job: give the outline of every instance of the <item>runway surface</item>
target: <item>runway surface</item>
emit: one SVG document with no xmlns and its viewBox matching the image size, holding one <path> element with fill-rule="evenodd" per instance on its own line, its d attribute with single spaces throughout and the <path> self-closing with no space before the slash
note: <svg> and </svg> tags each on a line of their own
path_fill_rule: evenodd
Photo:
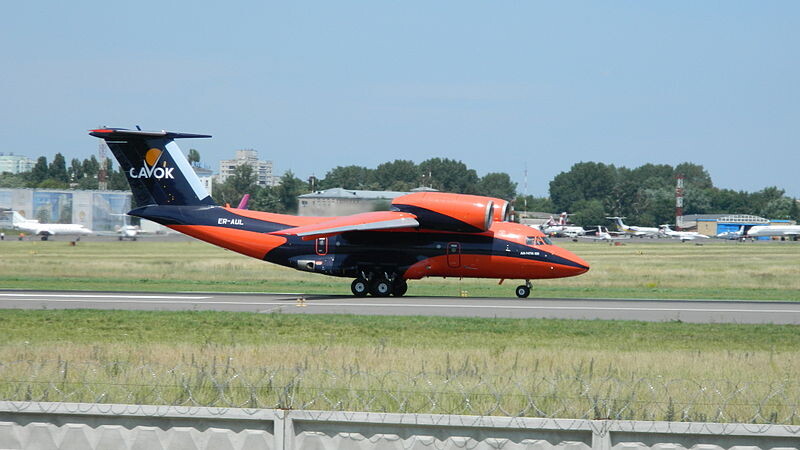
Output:
<svg viewBox="0 0 800 450">
<path fill-rule="evenodd" d="M 595 299 L 547 299 L 422 297 L 355 298 L 350 296 L 307 295 L 288 293 L 163 293 L 0 290 L 0 309 L 90 309 L 174 311 L 185 310 L 204 310 L 270 313 L 386 315 L 410 315 L 499 318 L 545 318 L 662 321 L 678 321 L 700 323 L 755 323 L 800 324 L 800 303 L 757 301 L 714 301 Z"/>
</svg>

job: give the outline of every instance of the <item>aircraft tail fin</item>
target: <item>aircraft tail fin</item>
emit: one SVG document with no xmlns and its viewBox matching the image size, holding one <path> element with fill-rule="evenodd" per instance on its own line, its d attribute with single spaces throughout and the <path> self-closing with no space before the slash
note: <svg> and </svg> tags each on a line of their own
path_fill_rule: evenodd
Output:
<svg viewBox="0 0 800 450">
<path fill-rule="evenodd" d="M 16 226 L 16 225 L 27 222 L 29 221 L 18 212 L 16 211 L 11 211 L 12 221 L 12 225 Z"/>
<path fill-rule="evenodd" d="M 154 205 L 216 205 L 174 140 L 180 138 L 206 138 L 211 136 L 160 131 L 153 132 L 115 128 L 103 128 L 90 131 L 89 135 L 104 139 L 122 168 L 131 187 L 137 206 Z"/>
</svg>

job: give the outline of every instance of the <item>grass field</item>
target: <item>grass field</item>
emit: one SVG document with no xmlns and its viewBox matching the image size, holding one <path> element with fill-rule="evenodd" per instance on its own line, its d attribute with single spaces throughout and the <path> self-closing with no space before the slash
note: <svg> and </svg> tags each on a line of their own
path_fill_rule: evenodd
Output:
<svg viewBox="0 0 800 450">
<path fill-rule="evenodd" d="M 0 288 L 118 290 L 169 291 L 226 291 L 328 293 L 349 294 L 350 280 L 301 272 L 245 257 L 198 241 L 166 242 L 152 240 L 135 242 L 80 242 L 72 248 L 68 242 L 8 241 L 0 243 Z M 716 242 L 700 246 L 689 244 L 636 241 L 616 247 L 598 243 L 566 243 L 560 244 L 587 260 L 593 266 L 587 274 L 572 278 L 534 281 L 533 297 L 642 298 L 800 300 L 800 243 L 790 242 L 741 243 L 731 242 Z M 513 279 L 499 287 L 496 280 L 446 279 L 436 278 L 410 282 L 408 295 L 440 295 L 459 296 L 463 290 L 473 297 L 488 296 L 513 297 Z"/>
<path fill-rule="evenodd" d="M 737 422 L 800 423 L 800 326 L 545 320 L 483 319 L 421 317 L 328 316 L 210 312 L 156 312 L 57 310 L 0 311 L 0 398 L 11 400 L 76 401 L 504 415 Z M 129 290 L 274 291 L 347 294 L 350 281 L 304 273 L 253 260 L 197 242 L 80 242 L 74 248 L 63 242 L 0 242 L 0 288 Z M 640 243 L 618 246 L 567 242 L 563 245 L 592 263 L 592 271 L 575 278 L 537 282 L 533 295 L 572 297 L 727 298 L 798 300 L 800 247 L 792 243 L 717 243 L 700 246 L 674 243 Z M 464 289 L 472 296 L 512 296 L 512 282 L 498 287 L 495 280 L 431 280 L 410 283 L 410 295 L 458 295 Z"/>
<path fill-rule="evenodd" d="M 525 415 L 567 417 L 740 421 L 797 423 L 800 398 L 800 327 L 784 326 L 546 320 L 472 319 L 421 317 L 313 316 L 298 315 L 198 312 L 50 311 L 4 311 L 0 321 L 0 395 L 3 399 L 163 403 L 359 410 Z"/>
</svg>

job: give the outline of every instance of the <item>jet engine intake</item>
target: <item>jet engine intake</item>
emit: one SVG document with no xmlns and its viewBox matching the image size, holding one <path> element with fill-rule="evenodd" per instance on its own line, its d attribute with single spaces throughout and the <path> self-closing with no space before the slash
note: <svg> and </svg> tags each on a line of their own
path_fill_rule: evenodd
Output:
<svg viewBox="0 0 800 450">
<path fill-rule="evenodd" d="M 490 228 L 495 212 L 495 206 L 492 198 L 471 195 L 433 192 L 422 192 L 410 194 L 395 198 L 392 202 L 393 210 L 414 214 L 417 218 L 420 229 L 425 229 L 477 233 L 486 231 Z"/>
</svg>

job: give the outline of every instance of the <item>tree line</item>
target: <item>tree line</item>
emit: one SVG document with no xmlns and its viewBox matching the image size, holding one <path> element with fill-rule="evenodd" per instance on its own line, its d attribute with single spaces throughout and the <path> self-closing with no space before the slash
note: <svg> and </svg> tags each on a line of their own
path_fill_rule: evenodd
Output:
<svg viewBox="0 0 800 450">
<path fill-rule="evenodd" d="M 340 187 L 345 189 L 407 191 L 424 185 L 441 191 L 490 196 L 513 201 L 516 211 L 570 212 L 574 223 L 585 226 L 607 223 L 605 216 L 625 216 L 631 224 L 653 226 L 674 221 L 676 179 L 679 174 L 684 177 L 684 214 L 750 214 L 768 218 L 800 220 L 797 201 L 785 195 L 785 191 L 776 187 L 768 187 L 753 193 L 715 187 L 708 172 L 700 165 L 686 162 L 673 166 L 665 164 L 646 164 L 632 169 L 596 162 L 581 162 L 555 176 L 549 185 L 549 197 L 522 196 L 517 194 L 515 184 L 507 173 L 497 172 L 480 177 L 463 162 L 446 158 L 431 158 L 418 164 L 412 161 L 399 159 L 381 164 L 374 169 L 356 165 L 338 166 L 327 172 L 324 178 L 299 179 L 291 171 L 285 172 L 277 186 L 259 186 L 253 169 L 246 165 L 238 166 L 233 175 L 223 183 L 213 183 L 212 196 L 218 203 L 236 205 L 244 194 L 250 194 L 250 209 L 282 213 L 297 212 L 297 196 L 317 190 Z M 94 155 L 82 161 L 74 157 L 68 166 L 62 154 L 58 152 L 50 164 L 44 156 L 39 157 L 31 171 L 18 174 L 0 174 L 0 187 L 67 189 L 97 189 L 100 164 Z M 124 173 L 110 159 L 106 161 L 108 189 L 125 190 L 129 189 Z M 198 165 L 201 157 L 195 149 L 189 149 L 189 161 Z"/>
<path fill-rule="evenodd" d="M 624 216 L 633 224 L 651 226 L 674 222 L 676 182 L 678 175 L 684 176 L 684 191 L 683 214 L 748 214 L 773 219 L 800 219 L 797 201 L 785 195 L 785 191 L 776 187 L 768 187 L 753 193 L 715 187 L 708 172 L 701 165 L 685 162 L 674 167 L 666 164 L 646 164 L 633 169 L 594 162 L 582 162 L 573 165 L 570 170 L 559 174 L 550 182 L 549 208 L 543 210 L 556 211 L 567 211 L 574 214 L 572 220 L 577 224 L 588 226 L 606 223 L 605 216 Z"/>
<path fill-rule="evenodd" d="M 16 174 L 6 173 L 0 174 L 0 187 L 11 188 L 77 189 L 97 190 L 99 185 L 100 163 L 94 155 L 81 161 L 77 158 L 73 158 L 68 166 L 64 157 L 61 153 L 57 153 L 49 164 L 45 156 L 40 156 L 30 171 Z M 124 175 L 121 170 L 113 170 L 113 162 L 109 157 L 106 161 L 106 168 L 108 189 L 117 190 L 128 190 L 129 186 Z"/>
</svg>

